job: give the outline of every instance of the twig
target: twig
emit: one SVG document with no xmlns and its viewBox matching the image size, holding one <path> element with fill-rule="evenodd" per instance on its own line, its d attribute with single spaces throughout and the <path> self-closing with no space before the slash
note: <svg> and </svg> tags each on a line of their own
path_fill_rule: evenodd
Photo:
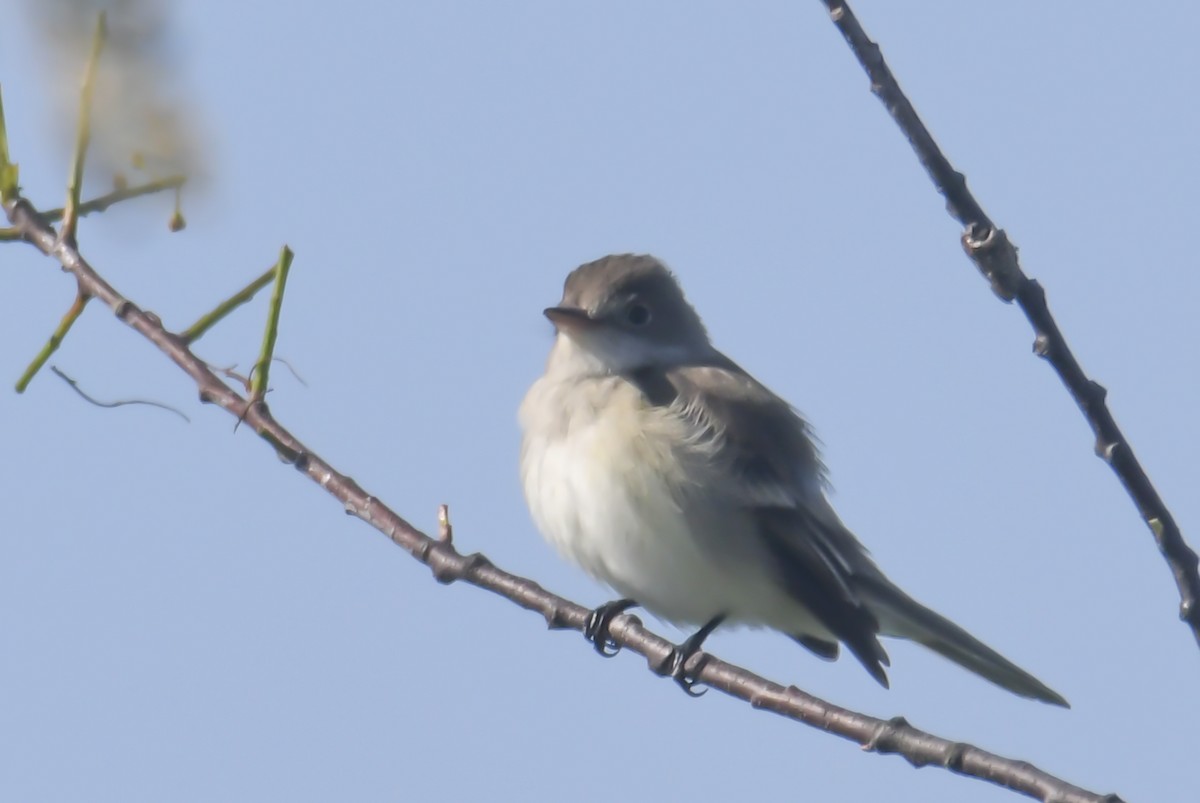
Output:
<svg viewBox="0 0 1200 803">
<path fill-rule="evenodd" d="M 0 201 L 6 201 L 16 196 L 18 189 L 18 170 L 17 165 L 11 163 L 8 146 L 7 131 L 3 108 L 2 96 L 0 96 Z"/>
<path fill-rule="evenodd" d="M 204 315 L 189 327 L 178 335 L 186 343 L 190 344 L 196 341 L 214 325 L 237 308 L 251 300 L 256 293 L 268 284 L 275 278 L 278 266 L 274 265 L 236 293 L 218 304 L 214 309 Z"/>
<path fill-rule="evenodd" d="M 23 393 L 30 383 L 46 362 L 59 347 L 62 341 L 81 314 L 90 298 L 80 285 L 76 296 L 71 306 L 63 316 L 59 324 L 39 353 L 35 357 L 18 380 L 15 386 L 16 393 Z"/>
<path fill-rule="evenodd" d="M 878 96 L 914 150 L 939 193 L 946 197 L 948 213 L 963 225 L 962 246 L 1001 300 L 1016 301 L 1035 331 L 1034 352 L 1050 363 L 1083 413 L 1095 435 L 1095 453 L 1111 466 L 1151 531 L 1175 579 L 1180 598 L 1180 615 L 1200 646 L 1200 559 L 1184 540 L 1179 527 L 1147 475 L 1105 403 L 1106 388 L 1087 377 L 1069 347 L 1047 305 L 1044 290 L 1038 282 L 1025 275 L 1019 264 L 1016 250 L 1003 230 L 996 227 L 966 186 L 965 177 L 952 167 L 915 111 L 883 59 L 878 45 L 870 40 L 846 3 L 835 0 L 823 0 L 834 22 L 869 77 L 872 92 Z"/>
<path fill-rule="evenodd" d="M 174 195 L 174 208 L 168 223 L 168 227 L 171 232 L 178 232 L 183 230 L 186 226 L 186 221 L 183 215 L 181 207 L 181 189 L 177 185 Z"/>
<path fill-rule="evenodd" d="M 259 358 L 251 372 L 251 399 L 256 402 L 261 401 L 267 392 L 269 381 L 269 370 L 278 333 L 278 323 L 287 279 L 294 253 L 285 244 L 281 249 L 278 260 L 273 269 L 275 283 L 270 301 L 262 346 Z"/>
<path fill-rule="evenodd" d="M 442 503 L 438 508 L 439 542 L 447 545 L 451 545 L 453 541 L 453 527 L 449 515 L 448 505 Z"/>
<path fill-rule="evenodd" d="M 340 501 L 347 513 L 362 519 L 427 566 L 440 583 L 462 581 L 493 592 L 526 609 L 542 614 L 551 629 L 583 630 L 591 611 L 549 592 L 531 580 L 501 570 L 480 554 L 461 555 L 452 544 L 440 542 L 422 533 L 312 451 L 273 418 L 266 406 L 246 399 L 220 380 L 180 337 L 164 329 L 158 317 L 146 313 L 102 279 L 71 244 L 63 243 L 24 198 L 4 205 L 9 219 L 36 248 L 53 257 L 120 320 L 151 341 L 198 385 L 201 401 L 214 403 L 248 425 L 294 467 Z M 868 751 L 899 754 L 916 767 L 936 766 L 1003 786 L 1047 803 L 1119 803 L 1119 797 L 1095 794 L 1048 774 L 1030 764 L 920 731 L 901 719 L 883 720 L 835 706 L 792 687 L 784 686 L 703 653 L 690 663 L 702 683 L 760 708 L 856 742 Z M 665 660 L 674 645 L 644 628 L 635 616 L 616 616 L 610 630 L 614 642 L 647 658 L 651 671 Z"/>
<path fill-rule="evenodd" d="M 164 179 L 153 181 L 134 187 L 123 187 L 80 204 L 77 211 L 78 218 L 94 212 L 102 212 L 117 203 L 143 196 L 173 189 L 178 192 L 187 179 L 183 176 L 173 176 Z M 20 235 L 14 227 L 2 227 L 0 231 L 0 241 L 12 241 L 20 239 Z M 49 223 L 62 219 L 66 209 L 59 207 L 41 213 Z"/>
<path fill-rule="evenodd" d="M 225 368 L 214 368 L 210 366 L 211 370 L 239 383 L 248 394 L 251 386 L 249 377 L 242 375 L 236 371 L 236 364 Z"/>
<path fill-rule="evenodd" d="M 114 408 L 129 405 L 142 405 L 154 407 L 171 412 L 179 416 L 186 422 L 190 423 L 190 418 L 181 411 L 166 404 L 150 400 L 133 399 L 129 400 L 119 400 L 111 402 L 102 402 L 89 395 L 79 388 L 78 382 L 53 365 L 49 369 L 62 379 L 82 398 L 93 405 L 104 408 Z"/>
<path fill-rule="evenodd" d="M 85 160 L 91 133 L 91 112 L 96 74 L 100 55 L 106 36 L 106 14 L 102 10 L 98 16 L 92 42 L 92 49 L 86 68 L 82 86 L 80 104 L 80 116 L 68 187 L 68 195 L 60 231 L 60 235 L 65 241 L 74 242 L 79 212 Z"/>
</svg>

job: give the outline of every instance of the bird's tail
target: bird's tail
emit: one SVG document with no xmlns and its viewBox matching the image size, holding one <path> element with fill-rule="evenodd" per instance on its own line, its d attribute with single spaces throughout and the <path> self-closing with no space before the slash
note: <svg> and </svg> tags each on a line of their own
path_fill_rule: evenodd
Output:
<svg viewBox="0 0 1200 803">
<path fill-rule="evenodd" d="M 1021 696 L 1068 708 L 1069 704 L 1063 697 L 949 620 L 916 601 L 885 579 L 871 578 L 860 588 L 880 622 L 882 634 L 901 637 L 918 642 L 997 685 Z"/>
</svg>

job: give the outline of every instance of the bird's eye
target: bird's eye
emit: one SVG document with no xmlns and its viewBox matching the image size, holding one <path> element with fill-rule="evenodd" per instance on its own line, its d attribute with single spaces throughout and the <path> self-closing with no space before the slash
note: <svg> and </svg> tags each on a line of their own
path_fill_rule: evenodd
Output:
<svg viewBox="0 0 1200 803">
<path fill-rule="evenodd" d="M 639 303 L 632 303 L 626 310 L 626 319 L 631 325 L 638 326 L 643 326 L 649 323 L 651 319 L 651 313 L 648 307 Z"/>
</svg>

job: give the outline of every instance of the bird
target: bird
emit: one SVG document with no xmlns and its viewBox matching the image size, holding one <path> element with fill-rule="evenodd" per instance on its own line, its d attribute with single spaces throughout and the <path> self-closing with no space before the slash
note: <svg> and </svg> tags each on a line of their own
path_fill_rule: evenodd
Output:
<svg viewBox="0 0 1200 803">
<path fill-rule="evenodd" d="M 579 266 L 567 275 L 560 303 L 543 311 L 556 330 L 544 373 L 534 381 L 520 405 L 520 473 L 525 498 L 536 528 L 564 557 L 622 596 L 594 610 L 584 631 L 599 653 L 616 652 L 608 628 L 615 615 L 637 605 L 672 625 L 700 628 L 673 651 L 663 669 L 691 694 L 697 681 L 682 669 L 717 626 L 746 626 L 778 630 L 822 659 L 836 660 L 843 645 L 878 683 L 888 688 L 889 657 L 879 637 L 908 638 L 1017 695 L 1069 708 L 1061 695 L 892 583 L 830 505 L 825 469 L 808 422 L 790 405 L 713 346 L 704 325 L 672 271 L 650 255 L 614 254 Z"/>
</svg>

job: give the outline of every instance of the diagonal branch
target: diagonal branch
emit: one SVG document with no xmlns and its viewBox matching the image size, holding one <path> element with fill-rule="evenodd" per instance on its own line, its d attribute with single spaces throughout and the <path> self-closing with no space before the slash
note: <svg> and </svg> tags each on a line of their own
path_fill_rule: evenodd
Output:
<svg viewBox="0 0 1200 803">
<path fill-rule="evenodd" d="M 970 192 L 963 175 L 955 170 L 941 151 L 886 64 L 877 44 L 871 41 L 846 3 L 839 0 L 823 0 L 832 18 L 871 81 L 871 91 L 879 97 L 913 149 L 939 193 L 946 198 L 948 213 L 963 225 L 962 246 L 999 298 L 1007 302 L 1016 301 L 1035 331 L 1034 353 L 1049 362 L 1083 413 L 1095 435 L 1095 453 L 1111 467 L 1151 531 L 1175 579 L 1180 597 L 1180 618 L 1189 625 L 1196 640 L 1200 645 L 1200 560 L 1184 540 L 1179 527 L 1141 465 L 1105 402 L 1106 389 L 1086 376 L 1050 312 L 1041 285 L 1021 271 L 1016 250 L 1003 230 L 996 227 Z"/>
<path fill-rule="evenodd" d="M 160 320 L 121 295 L 88 265 L 73 243 L 64 242 L 27 201 L 18 197 L 3 204 L 9 220 L 24 238 L 75 276 L 81 287 L 114 312 L 117 318 L 148 339 L 196 382 L 202 402 L 217 404 L 270 443 L 281 457 L 343 504 L 346 512 L 367 522 L 432 570 L 439 583 L 462 581 L 495 593 L 528 610 L 542 614 L 551 629 L 583 630 L 590 610 L 547 591 L 533 581 L 501 570 L 479 553 L 465 555 L 458 552 L 448 534 L 441 541 L 427 536 L 315 454 L 273 418 L 265 402 L 248 400 L 220 380 L 207 365 L 192 353 L 182 337 L 163 328 Z M 958 774 L 985 780 L 1048 803 L 1121 803 L 1116 795 L 1101 796 L 1065 782 L 1023 761 L 1006 758 L 967 744 L 948 740 L 912 727 L 902 718 L 882 720 L 827 703 L 792 686 L 784 686 L 703 653 L 693 658 L 688 667 L 707 685 L 763 709 L 853 741 L 872 752 L 901 755 L 915 767 L 940 766 Z M 615 619 L 610 631 L 614 642 L 647 658 L 651 667 L 662 664 L 674 645 L 643 627 L 637 617 L 623 614 Z"/>
</svg>

